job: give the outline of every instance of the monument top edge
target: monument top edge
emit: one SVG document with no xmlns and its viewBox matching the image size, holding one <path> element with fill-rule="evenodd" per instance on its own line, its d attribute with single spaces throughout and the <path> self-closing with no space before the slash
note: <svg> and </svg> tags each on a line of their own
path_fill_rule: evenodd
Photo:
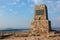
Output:
<svg viewBox="0 0 60 40">
<path fill-rule="evenodd" d="M 37 6 L 46 6 L 46 4 L 41 4 L 39 5 L 34 5 Z"/>
</svg>

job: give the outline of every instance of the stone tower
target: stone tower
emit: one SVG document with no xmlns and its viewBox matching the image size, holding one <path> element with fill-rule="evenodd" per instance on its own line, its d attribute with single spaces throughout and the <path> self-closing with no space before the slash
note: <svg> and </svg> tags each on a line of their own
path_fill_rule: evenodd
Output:
<svg viewBox="0 0 60 40">
<path fill-rule="evenodd" d="M 35 6 L 34 17 L 34 19 L 31 23 L 31 30 L 32 34 L 39 34 L 37 33 L 42 34 L 47 34 L 49 32 L 50 28 L 51 24 L 50 26 L 50 21 L 48 20 L 48 16 L 47 9 L 46 5 L 42 4 L 43 5 L 39 5 Z"/>
</svg>

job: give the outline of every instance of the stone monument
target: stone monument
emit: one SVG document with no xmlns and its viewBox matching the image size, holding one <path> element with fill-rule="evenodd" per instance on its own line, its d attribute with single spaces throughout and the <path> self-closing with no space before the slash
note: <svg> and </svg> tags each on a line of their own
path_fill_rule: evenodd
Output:
<svg viewBox="0 0 60 40">
<path fill-rule="evenodd" d="M 34 14 L 34 19 L 31 23 L 31 30 L 32 34 L 47 34 L 50 30 L 51 27 L 50 22 L 48 19 L 48 14 L 46 5 L 42 4 L 43 5 L 39 5 L 37 6 L 36 4 Z"/>
</svg>

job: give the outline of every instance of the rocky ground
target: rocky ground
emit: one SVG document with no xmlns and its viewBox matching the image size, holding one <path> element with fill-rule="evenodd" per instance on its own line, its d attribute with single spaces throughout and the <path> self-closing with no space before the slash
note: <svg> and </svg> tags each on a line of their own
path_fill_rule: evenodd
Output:
<svg viewBox="0 0 60 40">
<path fill-rule="evenodd" d="M 3 39 L 0 39 L 1 40 L 60 40 L 60 37 L 58 36 L 50 36 L 52 37 L 44 36 L 33 36 L 31 37 L 11 37 Z"/>
<path fill-rule="evenodd" d="M 60 40 L 60 34 L 47 34 L 35 36 L 26 36 L 29 34 L 25 33 L 24 34 L 22 33 L 13 33 L 15 34 L 9 33 L 11 34 L 0 35 L 1 39 L 0 37 L 0 40 Z M 1 38 L 1 36 L 2 36 L 2 37 Z M 24 37 L 23 38 L 23 36 L 24 36 Z"/>
</svg>

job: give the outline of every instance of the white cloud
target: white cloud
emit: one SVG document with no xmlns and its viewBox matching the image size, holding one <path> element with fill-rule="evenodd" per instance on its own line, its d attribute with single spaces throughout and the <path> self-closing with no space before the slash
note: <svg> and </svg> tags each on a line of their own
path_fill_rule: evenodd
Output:
<svg viewBox="0 0 60 40">
<path fill-rule="evenodd" d="M 11 2 L 13 3 L 8 3 L 8 5 L 16 5 L 18 3 L 16 2 Z"/>
<path fill-rule="evenodd" d="M 7 4 L 10 5 L 17 5 L 18 2 L 20 2 L 20 0 L 14 0 L 11 2 Z"/>
<path fill-rule="evenodd" d="M 34 0 L 32 1 L 36 4 L 38 4 L 38 0 Z"/>
<path fill-rule="evenodd" d="M 53 13 L 55 13 L 60 12 L 60 0 L 56 1 L 47 1 L 47 4 L 50 12 Z M 53 11 L 54 12 L 52 12 L 52 11 Z"/>
<path fill-rule="evenodd" d="M 43 0 L 31 0 L 36 4 L 42 4 L 43 2 Z"/>
</svg>

